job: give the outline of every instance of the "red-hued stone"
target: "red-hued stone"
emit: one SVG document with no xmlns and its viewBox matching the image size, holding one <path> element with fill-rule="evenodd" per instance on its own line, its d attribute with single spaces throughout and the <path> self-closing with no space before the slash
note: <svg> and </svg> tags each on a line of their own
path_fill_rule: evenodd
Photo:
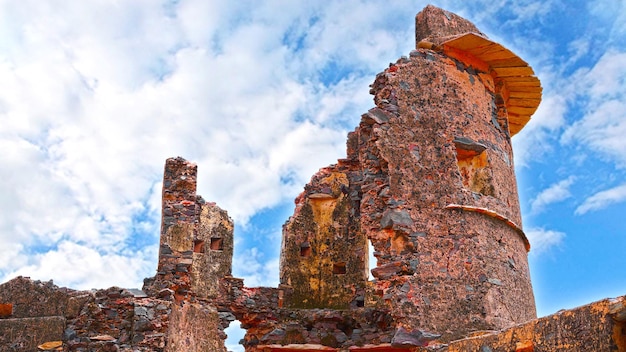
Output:
<svg viewBox="0 0 626 352">
<path fill-rule="evenodd" d="M 459 60 L 430 49 L 419 49 L 411 53 L 410 59 L 401 59 L 377 76 L 371 90 L 377 107 L 364 114 L 359 126 L 349 135 L 347 158 L 315 175 L 296 201 L 296 212 L 285 226 L 281 262 L 281 283 L 294 289 L 287 306 L 305 307 L 315 301 L 314 307 L 327 308 L 344 290 L 344 306 L 353 304 L 366 284 L 364 276 L 343 277 L 339 282 L 324 268 L 334 262 L 349 261 L 357 273 L 367 262 L 365 237 L 371 242 L 379 266 L 372 270 L 382 301 L 366 296 L 365 301 L 390 309 L 395 324 L 441 336 L 442 341 L 463 337 L 475 330 L 497 330 L 536 318 L 535 308 L 527 261 L 527 241 L 519 226 L 521 220 L 506 109 L 497 103 L 494 79 L 490 74 Z M 468 31 L 478 32 L 470 22 L 430 5 L 416 17 L 418 34 L 436 43 L 443 37 Z M 325 201 L 332 216 L 320 220 L 315 211 L 319 189 L 328 188 L 329 175 L 342 180 L 341 189 Z M 299 256 L 301 243 L 310 244 L 310 251 L 320 259 Z M 332 295 L 325 294 L 325 285 L 332 287 Z M 349 252 L 341 246 L 349 242 Z"/>
<path fill-rule="evenodd" d="M 416 49 L 378 75 L 371 87 L 375 106 L 364 114 L 358 127 L 348 135 L 346 157 L 316 173 L 296 200 L 295 212 L 283 227 L 279 287 L 245 287 L 242 279 L 232 278 L 233 224 L 225 211 L 196 195 L 196 165 L 179 157 L 166 160 L 162 195 L 163 209 L 157 276 L 145 280 L 144 291 L 113 287 L 105 290 L 77 291 L 21 277 L 0 285 L 0 350 L 30 351 L 47 341 L 63 341 L 63 351 L 224 351 L 225 328 L 237 319 L 246 332 L 242 342 L 247 352 L 288 351 L 560 351 L 626 351 L 626 298 L 622 297 L 537 319 L 526 257 L 529 244 L 523 232 L 515 179 L 510 136 L 522 128 L 540 101 L 541 87 L 536 77 L 524 76 L 520 81 L 510 80 L 512 71 L 527 74 L 532 71 L 520 58 L 482 36 L 473 24 L 447 11 L 429 6 L 416 16 Z M 513 81 L 533 86 L 519 95 L 533 105 L 509 99 Z M 371 271 L 376 280 L 368 281 L 368 242 L 372 245 L 378 265 Z M 483 45 L 506 57 L 506 62 L 496 60 Z"/>
</svg>

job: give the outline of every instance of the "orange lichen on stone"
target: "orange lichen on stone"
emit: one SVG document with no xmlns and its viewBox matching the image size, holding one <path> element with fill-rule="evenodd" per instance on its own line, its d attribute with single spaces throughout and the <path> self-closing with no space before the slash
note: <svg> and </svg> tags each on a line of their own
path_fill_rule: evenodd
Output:
<svg viewBox="0 0 626 352">
<path fill-rule="evenodd" d="M 334 198 L 320 197 L 309 198 L 309 199 L 313 213 L 314 219 L 320 229 L 323 229 L 327 226 L 331 224 L 333 220 L 332 215 L 338 201 Z"/>
<path fill-rule="evenodd" d="M 4 303 L 0 304 L 0 318 L 6 318 L 10 317 L 13 313 L 13 304 L 9 303 Z"/>
</svg>

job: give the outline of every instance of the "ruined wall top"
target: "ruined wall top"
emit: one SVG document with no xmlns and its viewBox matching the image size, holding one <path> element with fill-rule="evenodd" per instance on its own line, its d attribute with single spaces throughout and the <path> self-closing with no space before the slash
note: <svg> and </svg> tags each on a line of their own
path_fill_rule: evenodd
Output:
<svg viewBox="0 0 626 352">
<path fill-rule="evenodd" d="M 467 20 L 455 14 L 429 4 L 420 12 L 415 16 L 415 28 L 416 48 L 420 41 L 437 42 L 437 38 L 442 38 L 467 33 L 477 33 L 482 34 L 474 24 Z"/>
<path fill-rule="evenodd" d="M 496 90 L 496 96 L 497 104 L 505 109 L 507 117 L 508 133 L 512 136 L 519 132 L 528 123 L 540 104 L 542 95 L 541 83 L 528 63 L 511 51 L 500 44 L 492 41 L 473 24 L 460 16 L 436 7 L 429 5 L 416 15 L 416 48 L 422 48 L 442 52 L 447 56 L 455 59 L 476 70 L 488 73 L 493 77 Z"/>
</svg>

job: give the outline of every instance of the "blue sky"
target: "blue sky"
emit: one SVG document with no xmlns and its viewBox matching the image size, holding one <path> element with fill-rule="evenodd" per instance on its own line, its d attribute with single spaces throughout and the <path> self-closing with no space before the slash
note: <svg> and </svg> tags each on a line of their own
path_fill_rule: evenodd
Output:
<svg viewBox="0 0 626 352">
<path fill-rule="evenodd" d="M 183 0 L 177 1 L 0 1 L 0 267 L 2 282 L 20 274 L 76 288 L 141 287 L 143 277 L 153 276 L 156 268 L 162 169 L 166 157 L 182 156 L 199 164 L 199 194 L 226 209 L 236 223 L 235 275 L 245 278 L 246 286 L 276 285 L 281 226 L 293 210 L 293 200 L 316 170 L 344 157 L 346 135 L 373 104 L 368 87 L 378 72 L 414 48 L 414 17 L 428 2 L 422 1 L 383 2 L 348 0 L 339 2 Z M 543 102 L 529 124 L 514 138 L 515 158 L 525 229 L 533 245 L 529 258 L 539 315 L 626 293 L 626 224 L 626 51 L 626 2 L 615 0 L 577 1 L 562 0 L 478 1 L 431 1 L 474 22 L 490 38 L 506 46 L 531 64 L 544 86 Z"/>
</svg>

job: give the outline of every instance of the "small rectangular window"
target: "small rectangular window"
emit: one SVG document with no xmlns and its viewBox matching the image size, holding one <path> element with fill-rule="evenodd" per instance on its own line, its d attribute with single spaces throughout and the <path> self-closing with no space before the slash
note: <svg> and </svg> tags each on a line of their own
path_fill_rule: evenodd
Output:
<svg viewBox="0 0 626 352">
<path fill-rule="evenodd" d="M 205 251 L 204 246 L 205 242 L 202 240 L 194 240 L 194 253 L 204 253 Z"/>
<path fill-rule="evenodd" d="M 312 250 L 310 244 L 307 242 L 305 242 L 301 244 L 300 249 L 300 256 L 305 257 L 307 257 L 311 255 Z"/>
<path fill-rule="evenodd" d="M 223 250 L 223 239 L 221 238 L 211 238 L 210 247 L 211 250 Z"/>
<path fill-rule="evenodd" d="M 495 192 L 492 180 L 492 173 L 489 164 L 486 146 L 482 144 L 465 137 L 455 137 L 454 141 L 456 150 L 457 165 L 462 178 L 462 182 L 464 187 L 474 192 L 490 196 L 495 196 Z"/>
<path fill-rule="evenodd" d="M 346 263 L 344 262 L 341 262 L 333 264 L 333 274 L 341 275 L 342 274 L 346 274 Z"/>
</svg>

